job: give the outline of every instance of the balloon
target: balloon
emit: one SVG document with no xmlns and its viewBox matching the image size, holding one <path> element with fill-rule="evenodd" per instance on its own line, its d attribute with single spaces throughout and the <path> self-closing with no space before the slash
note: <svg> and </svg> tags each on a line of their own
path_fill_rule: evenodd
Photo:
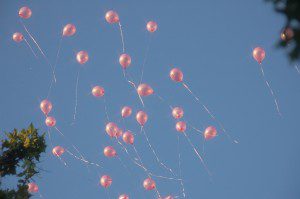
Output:
<svg viewBox="0 0 300 199">
<path fill-rule="evenodd" d="M 52 109 L 52 103 L 46 99 L 44 100 L 40 103 L 40 108 L 42 112 L 46 115 L 50 114 L 49 113 Z"/>
<path fill-rule="evenodd" d="M 147 26 L 146 26 L 148 31 L 151 32 L 155 32 L 157 29 L 157 23 L 153 21 L 149 21 L 147 24 Z"/>
<path fill-rule="evenodd" d="M 107 22 L 111 24 L 116 23 L 120 22 L 119 21 L 119 17 L 117 13 L 118 12 L 116 12 L 112 10 L 111 10 L 107 12 L 106 13 L 105 18 Z"/>
<path fill-rule="evenodd" d="M 105 91 L 103 87 L 99 86 L 95 86 L 94 88 L 93 86 L 92 92 L 93 96 L 97 97 L 101 97 L 104 96 Z"/>
<path fill-rule="evenodd" d="M 179 119 L 183 117 L 184 113 L 183 109 L 180 107 L 176 107 L 172 109 L 172 115 L 175 119 Z"/>
<path fill-rule="evenodd" d="M 144 180 L 143 185 L 146 190 L 152 190 L 156 188 L 156 186 L 155 181 L 150 178 L 148 178 Z"/>
<path fill-rule="evenodd" d="M 107 175 L 103 175 L 100 180 L 101 187 L 102 186 L 106 188 L 108 188 L 112 183 L 112 178 L 111 177 Z"/>
<path fill-rule="evenodd" d="M 122 108 L 121 114 L 123 118 L 129 117 L 132 113 L 132 111 L 131 107 L 125 106 Z"/>
<path fill-rule="evenodd" d="M 118 199 L 129 199 L 129 196 L 125 194 L 121 194 L 123 195 L 120 195 Z"/>
<path fill-rule="evenodd" d="M 30 183 L 28 183 L 28 192 L 31 193 L 37 193 L 39 190 L 38 185 L 36 183 L 32 182 Z"/>
<path fill-rule="evenodd" d="M 165 197 L 161 197 L 158 199 L 174 199 L 174 197 L 170 195 Z"/>
<path fill-rule="evenodd" d="M 79 52 L 78 52 L 76 56 L 77 62 L 81 64 L 85 64 L 89 59 L 88 53 L 85 51 L 81 51 Z"/>
<path fill-rule="evenodd" d="M 116 155 L 116 151 L 112 146 L 108 146 L 104 148 L 104 155 L 107 157 L 115 157 Z"/>
<path fill-rule="evenodd" d="M 55 146 L 52 150 L 53 155 L 58 156 L 58 157 L 62 155 L 65 151 L 65 149 L 63 147 L 59 146 Z"/>
<path fill-rule="evenodd" d="M 48 116 L 45 121 L 45 123 L 48 127 L 52 127 L 56 125 L 56 119 L 54 117 Z"/>
<path fill-rule="evenodd" d="M 260 47 L 256 47 L 253 51 L 253 58 L 260 64 L 261 64 L 265 57 L 265 53 L 264 49 Z"/>
<path fill-rule="evenodd" d="M 134 136 L 130 131 L 126 131 L 123 135 L 122 137 L 124 142 L 128 144 L 133 144 L 134 142 Z"/>
<path fill-rule="evenodd" d="M 142 126 L 144 126 L 148 119 L 148 117 L 146 113 L 142 111 L 139 111 L 136 115 L 136 119 L 138 123 Z"/>
<path fill-rule="evenodd" d="M 204 132 L 204 138 L 207 140 L 214 139 L 212 138 L 216 137 L 217 133 L 217 131 L 215 127 L 211 126 L 210 126 L 206 128 Z"/>
<path fill-rule="evenodd" d="M 106 126 L 106 129 L 105 129 L 107 133 L 110 137 L 116 137 L 117 134 L 119 130 L 118 126 L 114 123 L 113 122 L 109 122 Z"/>
<path fill-rule="evenodd" d="M 123 69 L 126 69 L 131 63 L 131 57 L 127 54 L 122 54 L 119 58 L 119 62 Z"/>
<path fill-rule="evenodd" d="M 281 38 L 282 40 L 287 42 L 291 40 L 294 36 L 294 32 L 292 28 L 288 27 L 286 27 L 282 32 L 281 34 Z"/>
<path fill-rule="evenodd" d="M 173 68 L 170 72 L 170 77 L 173 81 L 178 82 L 182 82 L 183 80 L 183 74 L 181 70 L 177 68 Z"/>
<path fill-rule="evenodd" d="M 75 34 L 76 33 L 76 29 L 75 25 L 71 24 L 68 24 L 64 26 L 63 31 L 63 36 L 71 36 Z"/>
<path fill-rule="evenodd" d="M 140 84 L 137 89 L 138 94 L 141 96 L 148 96 L 153 94 L 154 92 L 153 90 L 149 85 L 145 84 Z"/>
<path fill-rule="evenodd" d="M 185 132 L 186 128 L 186 123 L 182 121 L 180 121 L 176 123 L 176 130 L 179 132 Z"/>
<path fill-rule="evenodd" d="M 31 17 L 32 13 L 31 9 L 30 8 L 25 6 L 25 7 L 20 8 L 19 12 L 19 16 L 22 18 L 27 19 Z"/>
<path fill-rule="evenodd" d="M 13 34 L 13 37 L 12 37 L 15 42 L 19 42 L 23 41 L 24 38 L 22 33 L 17 32 Z"/>
</svg>

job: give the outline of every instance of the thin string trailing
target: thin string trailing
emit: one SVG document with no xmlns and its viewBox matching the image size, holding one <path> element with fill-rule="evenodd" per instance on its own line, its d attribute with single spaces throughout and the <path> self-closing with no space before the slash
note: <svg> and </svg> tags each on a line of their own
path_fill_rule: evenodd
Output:
<svg viewBox="0 0 300 199">
<path fill-rule="evenodd" d="M 79 160 L 87 164 L 93 165 L 101 168 L 101 166 L 99 164 L 88 161 L 84 158 L 81 158 L 77 156 L 71 152 L 67 149 L 66 148 L 66 152 L 78 160 Z"/>
<path fill-rule="evenodd" d="M 78 100 L 78 89 L 79 79 L 80 73 L 80 69 L 79 67 L 76 80 L 75 93 L 75 103 L 74 110 L 73 119 L 73 123 L 71 124 L 74 124 L 76 119 L 77 112 Z"/>
<path fill-rule="evenodd" d="M 122 45 L 122 51 L 124 54 L 125 50 L 125 47 L 124 38 L 122 26 L 120 22 L 118 24 L 119 26 L 121 39 Z"/>
<path fill-rule="evenodd" d="M 110 121 L 107 108 L 107 104 L 105 96 L 103 96 L 104 106 L 105 113 L 107 121 L 107 122 Z"/>
<path fill-rule="evenodd" d="M 180 139 L 178 134 L 177 136 L 177 144 L 178 158 L 178 162 L 179 174 L 179 178 L 182 178 L 182 174 L 181 163 L 181 155 L 179 147 L 180 147 Z M 185 198 L 186 198 L 185 190 L 183 180 L 180 181 L 181 187 L 181 191 L 184 199 Z"/>
<path fill-rule="evenodd" d="M 35 58 L 37 58 L 37 56 L 35 52 L 34 53 L 33 49 L 25 37 L 24 36 L 24 40 L 27 45 L 31 51 Z"/>
<path fill-rule="evenodd" d="M 300 73 L 300 71 L 297 65 L 295 65 L 295 68 L 298 73 L 299 75 Z"/>
<path fill-rule="evenodd" d="M 141 84 L 143 78 L 144 72 L 145 67 L 149 52 L 150 49 L 151 39 L 152 38 L 151 35 L 150 35 L 148 43 L 146 49 L 143 62 L 142 67 L 141 73 L 140 84 Z"/>
</svg>

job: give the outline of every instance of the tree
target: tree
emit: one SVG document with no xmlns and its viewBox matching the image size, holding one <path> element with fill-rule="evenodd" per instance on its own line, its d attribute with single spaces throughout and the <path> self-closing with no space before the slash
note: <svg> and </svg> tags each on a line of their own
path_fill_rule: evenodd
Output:
<svg viewBox="0 0 300 199">
<path fill-rule="evenodd" d="M 7 199 L 23 199 L 28 198 L 32 195 L 27 191 L 28 187 L 27 185 L 33 177 L 39 173 L 36 165 L 40 160 L 41 153 L 45 152 L 46 147 L 45 140 L 45 132 L 41 135 L 38 134 L 38 130 L 31 123 L 27 129 L 22 129 L 20 132 L 16 129 L 9 133 L 5 133 L 6 139 L 1 140 L 0 172 L 1 179 L 0 180 L 0 185 L 1 187 L 3 177 L 11 175 L 16 176 L 18 180 L 17 189 L 0 189 L 0 198 Z"/>
</svg>

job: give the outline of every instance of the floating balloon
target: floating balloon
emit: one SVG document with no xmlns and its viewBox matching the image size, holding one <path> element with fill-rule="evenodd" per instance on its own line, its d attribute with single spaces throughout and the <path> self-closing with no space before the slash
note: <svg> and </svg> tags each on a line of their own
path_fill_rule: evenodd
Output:
<svg viewBox="0 0 300 199">
<path fill-rule="evenodd" d="M 138 123 L 142 126 L 144 126 L 148 119 L 148 117 L 146 113 L 142 111 L 139 111 L 136 115 L 136 119 Z"/>
<path fill-rule="evenodd" d="M 215 127 L 211 126 L 210 126 L 206 128 L 204 132 L 204 136 L 205 140 L 209 140 L 214 138 L 215 136 L 216 138 L 217 132 L 217 131 Z"/>
<path fill-rule="evenodd" d="M 56 124 L 56 119 L 54 117 L 48 116 L 45 121 L 45 124 L 49 127 L 54 127 Z"/>
<path fill-rule="evenodd" d="M 126 69 L 131 63 L 131 57 L 127 54 L 122 54 L 119 58 L 119 62 L 123 69 Z"/>
<path fill-rule="evenodd" d="M 95 86 L 94 88 L 93 86 L 92 92 L 93 96 L 97 97 L 101 97 L 104 96 L 105 91 L 103 87 L 99 86 Z"/>
<path fill-rule="evenodd" d="M 253 58 L 260 64 L 261 64 L 265 57 L 265 53 L 264 49 L 260 47 L 256 47 L 253 51 Z"/>
<path fill-rule="evenodd" d="M 55 146 L 52 150 L 53 155 L 58 156 L 58 157 L 62 155 L 65 151 L 65 149 L 63 147 L 59 146 Z"/>
<path fill-rule="evenodd" d="M 52 103 L 46 99 L 44 100 L 40 103 L 40 108 L 42 112 L 46 115 L 48 115 L 52 109 Z"/>
<path fill-rule="evenodd" d="M 123 118 L 129 117 L 132 113 L 132 111 L 131 107 L 125 106 L 122 108 L 121 114 Z"/>
<path fill-rule="evenodd" d="M 141 96 L 148 96 L 153 94 L 154 92 L 152 88 L 147 84 L 140 84 L 137 89 L 138 94 Z"/>
<path fill-rule="evenodd" d="M 124 142 L 128 144 L 133 144 L 134 142 L 134 136 L 131 132 L 127 131 L 123 134 L 123 136 L 122 137 Z"/>
<path fill-rule="evenodd" d="M 68 24 L 64 26 L 63 31 L 63 36 L 71 36 L 75 34 L 76 33 L 76 29 L 75 25 L 71 24 Z"/>
<path fill-rule="evenodd" d="M 19 12 L 19 16 L 22 18 L 27 19 L 31 17 L 32 13 L 31 9 L 30 8 L 25 6 L 25 7 L 20 8 Z"/>
<path fill-rule="evenodd" d="M 183 117 L 184 113 L 183 109 L 180 107 L 176 107 L 172 109 L 172 115 L 175 119 L 179 119 Z"/>
<path fill-rule="evenodd" d="M 281 38 L 282 40 L 287 42 L 291 40 L 294 36 L 294 32 L 292 28 L 288 27 L 284 29 L 281 34 Z"/>
<path fill-rule="evenodd" d="M 155 32 L 157 29 L 157 23 L 153 21 L 149 21 L 147 24 L 147 26 L 146 26 L 148 31 L 151 32 Z"/>
<path fill-rule="evenodd" d="M 120 22 L 119 21 L 119 17 L 117 13 L 118 12 L 116 12 L 112 10 L 111 10 L 107 12 L 106 13 L 105 18 L 107 22 L 111 24 L 116 23 Z"/>
<path fill-rule="evenodd" d="M 112 178 L 111 177 L 107 175 L 103 175 L 100 180 L 101 187 L 102 186 L 106 188 L 109 188 L 107 187 L 111 186 L 112 182 Z"/>
<path fill-rule="evenodd" d="M 117 134 L 119 130 L 118 126 L 114 123 L 113 122 L 109 122 L 106 126 L 106 129 L 105 129 L 107 133 L 110 137 L 116 137 Z"/>
<path fill-rule="evenodd" d="M 179 132 L 185 132 L 186 128 L 186 123 L 182 121 L 180 121 L 176 123 L 176 130 Z"/>
<path fill-rule="evenodd" d="M 104 155 L 107 157 L 115 157 L 116 155 L 117 154 L 115 149 L 111 146 L 108 146 L 104 148 Z"/>
<path fill-rule="evenodd" d="M 121 194 L 123 195 L 120 195 L 118 199 L 129 199 L 129 196 L 125 194 Z"/>
<path fill-rule="evenodd" d="M 31 193 L 37 193 L 39 190 L 38 185 L 36 183 L 33 182 L 29 183 L 28 183 L 27 187 L 28 185 L 28 192 Z"/>
<path fill-rule="evenodd" d="M 81 64 L 85 64 L 89 59 L 88 53 L 85 51 L 81 51 L 79 52 L 78 52 L 76 56 L 77 62 Z"/>
<path fill-rule="evenodd" d="M 178 82 L 182 82 L 183 80 L 183 74 L 181 70 L 177 68 L 173 68 L 170 72 L 170 77 L 173 81 Z"/>
<path fill-rule="evenodd" d="M 22 33 L 17 32 L 15 33 L 14 33 L 12 38 L 13 38 L 14 41 L 19 43 L 19 42 L 23 41 L 24 38 Z"/>
<path fill-rule="evenodd" d="M 156 186 L 155 181 L 150 178 L 148 178 L 144 180 L 143 185 L 146 190 L 152 190 L 156 188 Z"/>
</svg>

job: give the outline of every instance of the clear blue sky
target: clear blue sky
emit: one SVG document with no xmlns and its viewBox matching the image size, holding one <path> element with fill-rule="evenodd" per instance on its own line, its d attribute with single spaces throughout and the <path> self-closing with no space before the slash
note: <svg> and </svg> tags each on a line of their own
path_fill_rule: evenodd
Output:
<svg viewBox="0 0 300 199">
<path fill-rule="evenodd" d="M 276 49 L 275 45 L 284 22 L 284 18 L 274 12 L 272 6 L 261 0 L 195 1 L 114 1 L 110 0 L 96 1 L 59 0 L 23 1 L 0 0 L 0 54 L 1 58 L 0 89 L 0 132 L 27 127 L 31 121 L 42 131 L 48 130 L 44 124 L 44 117 L 39 109 L 40 100 L 46 98 L 52 71 L 40 54 L 38 59 L 34 58 L 24 42 L 19 44 L 12 41 L 11 37 L 14 32 L 19 31 L 29 40 L 19 22 L 18 9 L 26 4 L 32 9 L 33 15 L 25 23 L 42 47 L 52 63 L 54 62 L 62 28 L 66 23 L 74 23 L 78 30 L 74 37 L 64 39 L 57 68 L 57 82 L 49 98 L 54 106 L 52 113 L 56 118 L 58 127 L 85 155 L 91 161 L 101 163 L 103 168 L 87 167 L 66 153 L 63 158 L 70 166 L 66 167 L 50 153 L 52 147 L 48 147 L 39 166 L 42 170 L 40 177 L 35 178 L 41 193 L 46 199 L 85 198 L 108 198 L 108 194 L 99 184 L 99 175 L 108 174 L 114 179 L 109 191 L 110 198 L 115 198 L 122 193 L 127 193 L 133 198 L 155 198 L 155 193 L 145 191 L 141 185 L 146 174 L 132 163 L 116 144 L 120 159 L 132 170 L 130 175 L 117 159 L 106 159 L 102 152 L 104 146 L 113 144 L 104 131 L 105 115 L 103 107 L 103 100 L 93 98 L 90 94 L 91 86 L 99 84 L 106 89 L 107 106 L 111 120 L 118 122 L 120 109 L 123 105 L 133 106 L 134 112 L 142 108 L 132 87 L 124 81 L 118 59 L 121 52 L 121 42 L 117 25 L 110 25 L 105 22 L 104 17 L 106 11 L 112 9 L 118 11 L 124 30 L 126 52 L 130 54 L 133 60 L 129 70 L 136 80 L 140 77 L 142 65 L 150 35 L 145 29 L 145 25 L 148 20 L 155 20 L 160 28 L 152 37 L 144 74 L 144 81 L 152 86 L 156 92 L 165 98 L 173 105 L 183 106 L 185 113 L 185 119 L 197 127 L 216 125 L 193 99 L 182 86 L 171 81 L 168 75 L 171 68 L 175 66 L 182 69 L 186 81 L 193 90 L 222 122 L 231 136 L 239 139 L 239 144 L 232 144 L 221 131 L 217 138 L 205 144 L 205 161 L 213 174 L 211 181 L 185 138 L 181 134 L 182 171 L 187 198 L 234 199 L 296 199 L 300 197 L 299 118 L 300 86 L 300 76 L 287 60 L 286 52 Z M 167 106 L 159 101 L 155 95 L 145 99 L 145 110 L 149 116 L 149 121 L 145 128 L 160 158 L 178 173 L 177 133 L 174 129 L 175 123 Z M 263 64 L 266 76 L 278 97 L 283 117 L 279 117 L 276 113 L 272 98 L 261 77 L 258 64 L 252 59 L 251 51 L 258 45 L 266 49 L 266 58 Z M 167 175 L 169 174 L 158 166 L 143 137 L 140 135 L 136 137 L 136 145 L 146 165 L 156 174 Z M 180 194 L 180 186 L 175 182 L 156 179 L 160 192 L 164 195 L 171 194 L 176 195 Z M 79 67 L 81 67 L 78 94 L 78 112 L 76 124 L 71 126 L 74 108 L 76 75 Z M 75 58 L 75 53 L 84 49 L 90 54 L 90 61 L 82 67 L 77 64 Z M 202 145 L 202 137 L 188 127 L 187 132 L 200 151 Z M 72 147 L 53 129 L 53 143 L 68 148 Z M 127 128 L 138 133 L 139 128 L 133 116 L 127 120 Z M 14 179 L 6 179 L 7 186 L 12 185 Z"/>
</svg>

